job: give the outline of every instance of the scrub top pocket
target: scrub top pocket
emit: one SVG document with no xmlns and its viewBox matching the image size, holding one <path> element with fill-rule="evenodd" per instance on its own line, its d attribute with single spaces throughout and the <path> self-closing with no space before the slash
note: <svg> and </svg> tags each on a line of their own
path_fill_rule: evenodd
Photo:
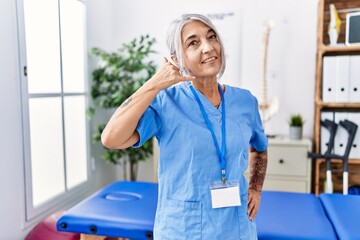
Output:
<svg viewBox="0 0 360 240">
<path fill-rule="evenodd" d="M 201 240 L 201 202 L 190 202 L 168 199 L 163 202 L 162 209 L 161 217 L 163 222 L 166 226 L 160 227 L 161 231 L 160 233 L 161 239 L 168 240 Z"/>
</svg>

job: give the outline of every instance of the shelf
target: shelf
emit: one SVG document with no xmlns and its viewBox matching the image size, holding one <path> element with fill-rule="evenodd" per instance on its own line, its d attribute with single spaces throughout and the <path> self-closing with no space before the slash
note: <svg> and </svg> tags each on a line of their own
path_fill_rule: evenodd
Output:
<svg viewBox="0 0 360 240">
<path fill-rule="evenodd" d="M 360 164 L 360 159 L 356 158 L 352 158 L 348 159 L 348 164 Z M 337 159 L 331 159 L 331 161 L 332 163 L 341 164 L 343 163 L 343 160 Z M 323 162 L 325 162 L 325 159 L 323 158 L 317 158 L 316 161 Z"/>
<path fill-rule="evenodd" d="M 360 107 L 360 103 L 358 102 L 349 103 L 351 102 L 342 103 L 328 102 L 316 101 L 317 106 L 324 108 L 333 109 L 344 109 L 342 108 L 351 109 L 359 109 Z"/>
<path fill-rule="evenodd" d="M 317 159 L 315 163 L 315 175 L 316 173 L 315 180 L 315 194 L 318 195 L 323 192 L 324 184 L 326 177 L 326 164 L 324 159 Z M 341 193 L 343 190 L 342 182 L 343 178 L 342 172 L 343 168 L 343 161 L 341 160 L 335 159 L 331 161 L 332 173 L 332 177 L 334 192 Z M 348 164 L 349 179 L 348 180 L 349 186 L 354 185 L 358 185 L 360 182 L 360 159 L 349 159 Z"/>
<path fill-rule="evenodd" d="M 335 174 L 337 173 L 338 174 L 342 174 L 343 172 L 343 170 L 341 169 L 332 169 L 331 172 Z M 348 170 L 348 174 L 360 174 L 360 171 L 358 170 Z M 322 168 L 318 171 L 322 172 L 326 172 L 326 168 Z"/>
<path fill-rule="evenodd" d="M 336 46 L 331 46 L 323 45 L 323 44 L 319 46 L 318 51 L 321 51 L 323 55 L 327 54 L 336 53 L 344 53 L 344 54 L 348 53 L 352 53 L 352 54 L 356 53 L 360 53 L 360 45 L 354 46 L 348 46 L 344 45 Z"/>
<path fill-rule="evenodd" d="M 315 97 L 314 130 L 314 151 L 319 154 L 321 146 L 321 116 L 322 112 L 360 112 L 360 102 L 325 102 L 322 100 L 323 76 L 323 66 L 324 56 L 360 55 L 360 45 L 347 46 L 344 44 L 345 40 L 346 26 L 346 14 L 353 12 L 359 11 L 360 5 L 360 0 L 318 0 L 318 21 L 317 44 L 316 64 L 315 83 Z M 341 30 L 339 36 L 337 45 L 329 45 L 328 27 L 330 19 L 329 4 L 334 4 L 338 10 L 339 16 L 342 22 Z M 317 195 L 323 189 L 325 178 L 325 174 L 324 170 L 326 165 L 323 159 L 317 159 L 315 162 L 315 167 L 314 172 L 315 180 L 313 183 L 314 191 Z M 349 182 L 360 184 L 360 159 L 349 160 Z M 335 160 L 335 159 L 330 162 L 335 167 L 333 172 L 334 188 L 338 191 L 343 190 L 341 185 L 335 185 L 335 180 L 342 179 L 342 160 Z"/>
<path fill-rule="evenodd" d="M 328 28 L 331 19 L 330 12 L 330 4 L 334 4 L 338 11 L 338 14 L 342 22 L 340 28 L 340 32 L 338 38 L 338 43 L 344 43 L 346 36 L 346 15 L 349 13 L 358 12 L 360 7 L 360 0 L 321 0 L 320 4 L 322 9 L 319 9 L 319 24 L 322 26 L 318 30 L 322 42 L 329 45 L 330 39 L 329 41 Z"/>
</svg>

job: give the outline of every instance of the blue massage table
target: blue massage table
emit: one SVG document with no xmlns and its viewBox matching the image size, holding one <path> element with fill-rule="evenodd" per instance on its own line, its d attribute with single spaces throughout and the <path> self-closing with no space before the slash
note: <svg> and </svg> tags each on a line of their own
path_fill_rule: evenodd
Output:
<svg viewBox="0 0 360 240">
<path fill-rule="evenodd" d="M 343 239 L 350 240 L 360 240 L 360 224 L 358 224 L 360 217 L 360 196 L 355 195 L 323 194 L 318 197 L 312 194 L 269 191 L 264 191 L 262 197 L 258 215 L 256 218 L 258 235 L 259 240 L 321 240 Z M 95 236 L 121 237 L 141 240 L 152 239 L 152 233 L 157 202 L 157 184 L 140 182 L 124 182 L 120 181 L 109 185 L 78 204 L 64 213 L 57 223 L 57 229 L 61 231 L 72 232 Z"/>
<path fill-rule="evenodd" d="M 352 195 L 330 194 L 323 194 L 319 197 L 323 205 L 327 215 L 330 221 L 333 225 L 337 234 L 338 238 L 342 240 L 360 240 L 360 195 Z"/>
<path fill-rule="evenodd" d="M 330 221 L 327 217 L 319 198 L 312 194 L 269 191 L 264 191 L 262 196 L 257 218 L 256 218 L 259 240 L 271 240 L 275 239 L 280 240 L 330 240 L 337 239 L 337 236 Z"/>
<path fill-rule="evenodd" d="M 128 182 L 121 181 L 110 184 L 67 211 L 62 216 L 57 223 L 57 230 L 62 231 L 80 233 L 84 235 L 91 235 L 113 237 L 118 237 L 136 239 L 153 239 L 152 235 L 157 204 L 157 197 L 158 187 L 156 183 L 134 182 Z M 86 237 L 81 239 L 87 239 Z"/>
</svg>

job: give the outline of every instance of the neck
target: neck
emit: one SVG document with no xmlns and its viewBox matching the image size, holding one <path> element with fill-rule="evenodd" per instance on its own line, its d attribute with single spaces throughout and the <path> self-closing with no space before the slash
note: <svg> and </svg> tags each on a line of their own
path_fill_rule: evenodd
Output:
<svg viewBox="0 0 360 240">
<path fill-rule="evenodd" d="M 202 80 L 198 80 L 198 79 L 192 82 L 193 86 L 203 94 L 215 107 L 218 107 L 219 106 L 221 102 L 221 97 L 218 88 L 218 83 L 216 78 L 214 78 L 212 79 Z"/>
<path fill-rule="evenodd" d="M 217 79 L 215 77 L 214 79 L 200 80 L 193 81 L 193 83 L 192 83 L 194 87 L 195 88 L 201 92 L 204 96 L 208 98 L 212 98 L 218 96 L 219 96 L 218 85 Z"/>
</svg>

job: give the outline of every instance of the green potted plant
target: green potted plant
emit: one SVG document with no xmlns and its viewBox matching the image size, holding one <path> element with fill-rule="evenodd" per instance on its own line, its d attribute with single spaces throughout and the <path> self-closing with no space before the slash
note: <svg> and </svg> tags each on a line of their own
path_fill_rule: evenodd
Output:
<svg viewBox="0 0 360 240">
<path fill-rule="evenodd" d="M 109 109 L 113 111 L 123 103 L 127 99 L 150 78 L 156 73 L 156 64 L 152 61 L 148 60 L 149 55 L 156 52 L 152 49 L 156 40 L 148 35 L 133 39 L 130 43 L 125 43 L 116 51 L 112 52 L 108 52 L 98 48 L 92 48 L 90 54 L 100 60 L 97 66 L 92 72 L 91 96 L 93 100 L 93 106 L 88 108 L 88 114 L 91 118 L 95 113 L 95 108 Z M 153 153 L 152 140 L 148 140 L 141 148 L 131 148 L 120 150 L 108 149 L 104 147 L 104 153 L 100 157 L 111 163 L 123 165 L 124 171 L 124 179 L 127 179 L 127 163 L 130 163 L 130 180 L 136 180 L 138 162 L 146 160 Z M 101 134 L 105 126 L 105 122 L 96 126 L 93 135 L 94 142 L 100 142 L 101 138 Z"/>
<path fill-rule="evenodd" d="M 289 138 L 295 140 L 302 139 L 302 129 L 305 122 L 301 114 L 291 114 L 290 117 L 289 123 L 290 127 Z"/>
</svg>

